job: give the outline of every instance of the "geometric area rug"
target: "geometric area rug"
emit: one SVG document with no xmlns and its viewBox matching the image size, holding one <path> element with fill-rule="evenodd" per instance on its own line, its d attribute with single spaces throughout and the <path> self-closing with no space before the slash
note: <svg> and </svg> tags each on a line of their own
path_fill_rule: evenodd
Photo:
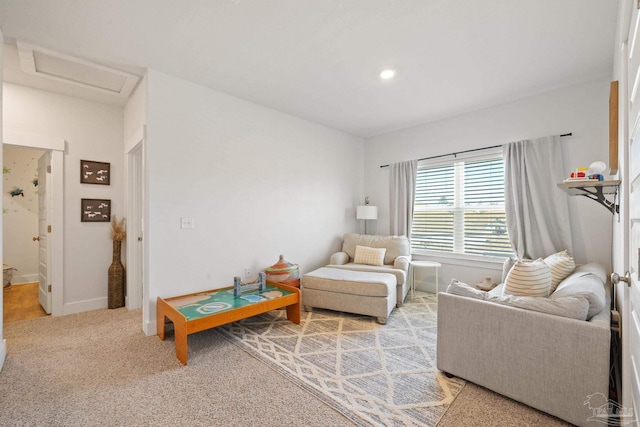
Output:
<svg viewBox="0 0 640 427">
<path fill-rule="evenodd" d="M 380 325 L 372 317 L 315 309 L 311 312 L 302 312 L 301 323 L 297 326 L 286 319 L 286 310 L 276 310 L 216 328 L 216 331 L 299 386 L 307 390 L 359 425 L 412 426 L 435 426 L 466 383 L 457 377 L 447 378 L 436 369 L 437 296 L 420 292 L 412 300 L 408 299 L 402 307 L 394 309 L 386 325 Z"/>
</svg>

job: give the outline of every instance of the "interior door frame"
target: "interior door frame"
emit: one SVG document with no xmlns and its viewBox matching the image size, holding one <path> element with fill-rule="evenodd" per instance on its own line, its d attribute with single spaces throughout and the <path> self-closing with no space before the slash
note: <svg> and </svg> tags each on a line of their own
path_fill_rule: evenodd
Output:
<svg viewBox="0 0 640 427">
<path fill-rule="evenodd" d="M 143 254 L 141 250 L 141 245 L 142 241 L 138 240 L 143 237 L 141 222 L 143 217 L 142 212 L 144 193 L 141 181 L 143 165 L 143 141 L 139 141 L 127 154 L 128 178 L 127 213 L 128 220 L 126 224 L 127 232 L 126 247 L 127 251 L 126 255 L 127 275 L 127 298 L 126 305 L 129 310 L 140 308 L 142 304 L 143 270 Z"/>
<path fill-rule="evenodd" d="M 64 280 L 63 264 L 64 260 L 64 185 L 64 154 L 66 150 L 66 140 L 49 136 L 6 130 L 4 133 L 3 144 L 8 145 L 20 146 L 51 151 L 51 173 L 50 178 L 51 204 L 51 224 L 52 230 L 49 236 L 51 240 L 51 263 L 52 307 L 51 316 L 63 316 L 64 294 L 63 290 Z"/>
<path fill-rule="evenodd" d="M 147 333 L 145 329 L 145 320 L 148 315 L 149 308 L 148 297 L 148 246 L 146 242 L 147 235 L 147 227 L 148 209 L 146 201 L 147 188 L 146 169 L 146 126 L 142 126 L 132 137 L 126 141 L 125 148 L 127 164 L 127 228 L 126 251 L 127 275 L 127 298 L 126 305 L 129 310 L 142 307 L 142 316 L 143 330 Z"/>
<path fill-rule="evenodd" d="M 627 272 L 631 273 L 631 285 L 636 293 L 639 284 L 637 267 L 632 261 L 633 240 L 631 236 L 633 228 L 633 213 L 630 206 L 631 200 L 630 196 L 633 184 L 631 180 L 631 151 L 632 139 L 638 135 L 637 108 L 633 109 L 631 102 L 637 104 L 640 100 L 635 88 L 637 77 L 638 51 L 635 47 L 637 28 L 640 24 L 640 1 L 624 0 L 620 5 L 618 20 L 620 43 L 619 52 L 615 52 L 614 57 L 619 53 L 619 63 L 614 64 L 614 72 L 618 67 L 618 74 L 614 76 L 619 82 L 618 153 L 620 167 L 619 174 L 621 181 L 619 193 L 620 212 L 618 223 L 614 223 L 613 270 L 622 276 Z M 621 383 L 622 388 L 620 405 L 630 410 L 635 418 L 628 424 L 638 425 L 638 402 L 634 396 L 634 387 L 640 387 L 634 369 L 632 355 L 637 349 L 631 347 L 631 333 L 635 315 L 631 313 L 632 303 L 632 289 L 622 281 L 615 285 L 617 307 L 621 315 L 621 360 Z"/>
<path fill-rule="evenodd" d="M 613 271 L 623 274 L 630 269 L 629 257 L 631 249 L 629 220 L 631 216 L 628 197 L 629 191 L 630 164 L 629 141 L 632 136 L 629 129 L 629 77 L 628 73 L 629 57 L 629 48 L 628 41 L 624 41 L 620 47 L 622 61 L 619 79 L 619 111 L 618 126 L 619 130 L 618 145 L 619 174 L 621 181 L 619 192 L 620 196 L 620 204 L 619 223 L 617 240 L 618 248 L 614 248 L 614 260 Z M 627 326 L 631 320 L 629 310 L 629 291 L 623 282 L 614 286 L 616 293 L 616 305 L 621 313 L 622 337 L 621 366 L 622 372 L 628 372 L 631 368 L 630 352 L 627 347 L 630 338 Z M 626 408 L 631 408 L 633 404 L 632 395 L 632 375 L 621 375 L 622 396 L 619 403 Z"/>
<path fill-rule="evenodd" d="M 50 247 L 51 241 L 46 226 L 51 224 L 50 208 L 52 204 L 51 195 L 49 192 L 50 186 L 49 187 L 51 164 L 51 150 L 44 150 L 38 159 L 38 169 L 37 167 L 38 185 L 37 189 L 38 197 L 38 295 L 40 304 L 47 314 L 51 314 L 52 308 L 52 291 L 48 290 L 48 285 L 52 283 L 50 269 L 52 252 Z M 47 273 L 43 276 L 43 263 Z"/>
</svg>

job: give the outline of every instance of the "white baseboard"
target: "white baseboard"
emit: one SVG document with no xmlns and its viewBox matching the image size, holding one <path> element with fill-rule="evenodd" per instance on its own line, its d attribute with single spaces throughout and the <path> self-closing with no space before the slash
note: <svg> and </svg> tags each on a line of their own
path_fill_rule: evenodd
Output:
<svg viewBox="0 0 640 427">
<path fill-rule="evenodd" d="M 108 298 L 106 297 L 94 299 L 70 303 L 63 304 L 63 315 L 67 315 L 72 314 L 89 311 L 106 308 L 108 307 Z"/>
<path fill-rule="evenodd" d="M 30 283 L 38 282 L 39 280 L 38 274 L 26 274 L 24 275 L 14 275 L 11 281 L 12 285 L 16 285 Z"/>
<path fill-rule="evenodd" d="M 157 334 L 157 323 L 154 319 L 154 321 L 144 322 L 144 325 L 143 330 L 146 336 L 152 336 Z"/>
<path fill-rule="evenodd" d="M 2 369 L 6 356 L 6 339 L 3 339 L 0 343 L 0 372 Z"/>
</svg>

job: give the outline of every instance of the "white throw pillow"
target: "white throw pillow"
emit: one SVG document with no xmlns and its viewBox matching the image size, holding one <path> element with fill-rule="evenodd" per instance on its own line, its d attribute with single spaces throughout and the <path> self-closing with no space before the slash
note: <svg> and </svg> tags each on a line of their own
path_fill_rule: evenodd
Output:
<svg viewBox="0 0 640 427">
<path fill-rule="evenodd" d="M 380 266 L 384 265 L 384 257 L 386 250 L 385 248 L 374 248 L 363 246 L 356 245 L 355 253 L 354 264 L 364 264 L 369 265 Z"/>
<path fill-rule="evenodd" d="M 446 292 L 452 294 L 476 299 L 485 300 L 487 297 L 487 292 L 477 289 L 465 283 L 461 282 L 454 278 L 453 278 L 447 288 Z"/>
<path fill-rule="evenodd" d="M 552 279 L 551 284 L 550 293 L 553 293 L 560 282 L 570 275 L 575 270 L 575 264 L 574 259 L 570 256 L 566 250 L 550 255 L 543 260 L 549 267 L 551 271 L 551 275 Z"/>
<path fill-rule="evenodd" d="M 539 297 L 548 297 L 551 285 L 551 272 L 549 267 L 541 257 L 535 261 L 527 262 L 519 260 L 510 270 L 506 278 L 503 293 L 508 295 Z"/>
</svg>

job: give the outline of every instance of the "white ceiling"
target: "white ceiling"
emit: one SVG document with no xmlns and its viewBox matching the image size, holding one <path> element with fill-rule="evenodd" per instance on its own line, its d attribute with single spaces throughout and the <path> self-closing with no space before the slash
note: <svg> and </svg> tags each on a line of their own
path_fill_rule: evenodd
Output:
<svg viewBox="0 0 640 427">
<path fill-rule="evenodd" d="M 14 45 L 17 39 L 142 76 L 145 68 L 155 69 L 275 109 L 360 136 L 371 136 L 514 100 L 563 86 L 611 76 L 618 1 L 608 0 L 163 0 L 0 0 L 0 25 L 7 44 Z M 16 52 L 5 46 L 5 81 L 63 92 L 73 89 L 58 85 L 54 88 L 20 72 Z M 380 80 L 377 74 L 385 67 L 397 68 L 396 78 L 388 83 Z M 73 96 L 92 96 L 74 89 Z M 122 102 L 102 97 L 100 102 Z"/>
</svg>

